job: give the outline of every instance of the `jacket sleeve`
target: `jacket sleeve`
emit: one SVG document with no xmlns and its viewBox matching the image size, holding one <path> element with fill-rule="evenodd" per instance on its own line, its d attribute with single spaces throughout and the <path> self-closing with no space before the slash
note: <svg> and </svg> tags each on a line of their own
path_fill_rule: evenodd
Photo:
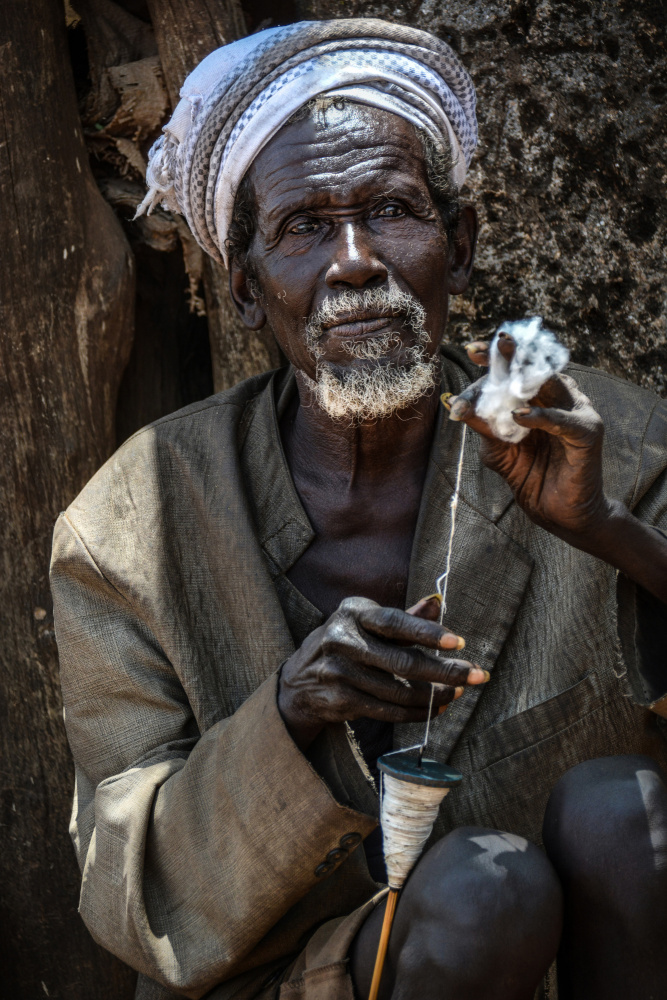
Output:
<svg viewBox="0 0 667 1000">
<path fill-rule="evenodd" d="M 333 848 L 341 856 L 328 863 L 327 874 L 347 856 L 338 846 L 351 831 L 365 836 L 376 826 L 376 820 L 339 801 L 292 741 L 277 710 L 277 675 L 264 682 L 235 713 L 200 735 L 180 680 L 148 628 L 105 577 L 65 514 L 60 517 L 55 532 L 51 576 L 67 731 L 75 764 L 76 789 L 70 830 L 83 874 L 79 911 L 95 939 L 134 968 L 179 993 L 195 998 L 236 973 L 243 960 L 289 909 L 322 879 L 322 864 Z"/>
<path fill-rule="evenodd" d="M 619 635 L 633 697 L 638 704 L 648 707 L 663 717 L 667 717 L 667 608 L 661 601 L 623 574 L 619 573 L 617 586 Z M 643 439 L 632 507 L 634 515 L 667 538 L 667 401 L 658 400 L 648 421 Z"/>
</svg>

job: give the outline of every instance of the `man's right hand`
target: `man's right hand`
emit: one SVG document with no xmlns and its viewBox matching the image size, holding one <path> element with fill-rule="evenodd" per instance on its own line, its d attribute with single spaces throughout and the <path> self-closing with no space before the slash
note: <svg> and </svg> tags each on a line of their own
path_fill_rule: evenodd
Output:
<svg viewBox="0 0 667 1000">
<path fill-rule="evenodd" d="M 418 722 L 427 720 L 432 683 L 436 684 L 433 700 L 433 714 L 463 693 L 464 686 L 486 683 L 489 674 L 468 661 L 444 658 L 414 646 L 436 650 L 457 650 L 463 647 L 463 640 L 435 622 L 420 616 L 416 608 L 410 613 L 394 608 L 383 607 L 365 597 L 346 598 L 326 623 L 311 633 L 300 648 L 283 664 L 280 677 L 278 703 L 282 717 L 295 743 L 304 751 L 326 723 L 349 721 L 364 717 L 395 723 Z"/>
</svg>

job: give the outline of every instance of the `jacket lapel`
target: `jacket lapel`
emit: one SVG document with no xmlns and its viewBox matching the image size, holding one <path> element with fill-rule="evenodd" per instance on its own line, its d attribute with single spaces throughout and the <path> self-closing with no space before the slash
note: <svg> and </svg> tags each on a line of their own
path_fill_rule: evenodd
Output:
<svg viewBox="0 0 667 1000">
<path fill-rule="evenodd" d="M 466 436 L 461 486 L 447 595 L 445 622 L 448 628 L 466 639 L 465 657 L 492 671 L 516 616 L 532 569 L 533 559 L 495 524 L 513 502 L 511 492 L 501 478 L 484 467 L 479 456 L 479 437 L 469 430 Z M 450 503 L 455 483 L 463 426 L 443 418 L 441 414 L 432 451 L 413 548 L 408 594 L 408 607 L 435 590 L 435 580 L 444 572 L 451 521 Z M 484 690 L 483 686 L 469 689 L 441 715 L 431 722 L 428 754 L 444 761 L 449 757 Z M 399 748 L 421 743 L 424 731 L 423 723 L 395 726 L 395 746 Z M 453 392 L 461 391 L 462 386 L 453 386 Z"/>
<path fill-rule="evenodd" d="M 295 629 L 299 640 L 321 622 L 321 616 L 283 575 L 307 548 L 315 534 L 299 499 L 286 462 L 279 433 L 278 420 L 294 388 L 294 377 L 290 370 L 281 370 L 274 374 L 263 389 L 245 406 L 238 430 L 239 459 L 242 479 L 253 526 L 253 550 L 257 544 L 262 553 L 263 573 L 252 580 L 254 605 L 261 608 L 261 614 L 252 631 L 252 642 L 248 658 L 252 668 L 251 684 L 260 683 L 273 673 L 281 662 L 295 651 Z M 255 689 L 251 686 L 245 697 Z"/>
</svg>

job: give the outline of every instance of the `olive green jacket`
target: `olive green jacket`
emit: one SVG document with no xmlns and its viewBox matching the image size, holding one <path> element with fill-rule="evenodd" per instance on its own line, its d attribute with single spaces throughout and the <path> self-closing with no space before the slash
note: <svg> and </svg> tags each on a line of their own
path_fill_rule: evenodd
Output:
<svg viewBox="0 0 667 1000">
<path fill-rule="evenodd" d="M 285 463 L 277 422 L 295 388 L 293 374 L 283 370 L 259 376 L 138 431 L 105 465 L 56 523 L 52 580 L 67 729 L 76 767 L 76 787 L 71 831 L 82 872 L 80 912 L 97 940 L 140 972 L 140 997 L 252 996 L 274 979 L 325 921 L 352 911 L 377 892 L 357 843 L 376 826 L 377 798 L 344 725 L 328 727 L 305 758 L 284 728 L 276 703 L 277 668 L 322 618 L 284 576 L 314 538 Z M 667 693 L 666 655 L 655 656 L 656 611 L 647 595 L 621 580 L 623 653 L 617 639 L 617 579 L 614 570 L 529 523 L 500 478 L 480 465 L 476 435 L 467 435 L 449 599 L 448 626 L 466 638 L 468 654 L 493 674 L 485 689 L 471 689 L 431 726 L 431 752 L 463 771 L 465 781 L 444 803 L 434 837 L 461 823 L 498 827 L 538 840 L 548 791 L 567 767 L 605 753 L 646 752 L 664 763 L 667 757 L 658 714 L 647 709 Z M 600 372 L 573 366 L 569 369 L 604 418 L 606 489 L 648 522 L 667 529 L 667 406 L 650 393 Z M 443 567 L 461 426 L 441 419 L 434 441 L 414 544 L 407 598 L 408 606 L 431 591 Z M 444 388 L 459 393 L 473 372 L 461 352 L 445 347 Z M 396 747 L 417 743 L 423 727 L 395 726 Z M 330 967 L 342 983 L 346 974 L 344 952 Z M 645 639 L 644 621 L 653 622 L 653 638 Z"/>
</svg>

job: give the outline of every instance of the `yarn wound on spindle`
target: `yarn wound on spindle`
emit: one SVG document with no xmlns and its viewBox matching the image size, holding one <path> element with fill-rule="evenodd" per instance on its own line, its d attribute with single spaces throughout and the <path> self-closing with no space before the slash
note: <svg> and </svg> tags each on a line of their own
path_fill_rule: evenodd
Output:
<svg viewBox="0 0 667 1000">
<path fill-rule="evenodd" d="M 496 332 L 490 348 L 489 374 L 484 381 L 476 407 L 476 413 L 487 422 L 496 437 L 507 442 L 518 443 L 529 434 L 530 430 L 517 424 L 512 415 L 512 410 L 525 406 L 539 391 L 546 381 L 565 367 L 569 360 L 569 350 L 559 342 L 551 331 L 543 327 L 541 317 L 534 317 L 530 319 L 503 323 Z M 515 353 L 510 363 L 500 353 L 498 343 L 500 334 L 509 334 L 515 342 Z"/>
<path fill-rule="evenodd" d="M 399 890 L 420 856 L 424 846 L 430 835 L 441 803 L 450 788 L 461 783 L 462 774 L 435 760 L 423 757 L 418 745 L 384 755 L 378 759 L 378 767 L 381 774 L 381 823 L 383 834 L 383 847 L 389 885 L 392 890 Z"/>
<path fill-rule="evenodd" d="M 400 889 L 420 856 L 433 827 L 441 802 L 450 789 L 439 787 L 429 787 L 408 783 L 384 774 L 381 817 L 388 884 L 392 889 Z"/>
</svg>

